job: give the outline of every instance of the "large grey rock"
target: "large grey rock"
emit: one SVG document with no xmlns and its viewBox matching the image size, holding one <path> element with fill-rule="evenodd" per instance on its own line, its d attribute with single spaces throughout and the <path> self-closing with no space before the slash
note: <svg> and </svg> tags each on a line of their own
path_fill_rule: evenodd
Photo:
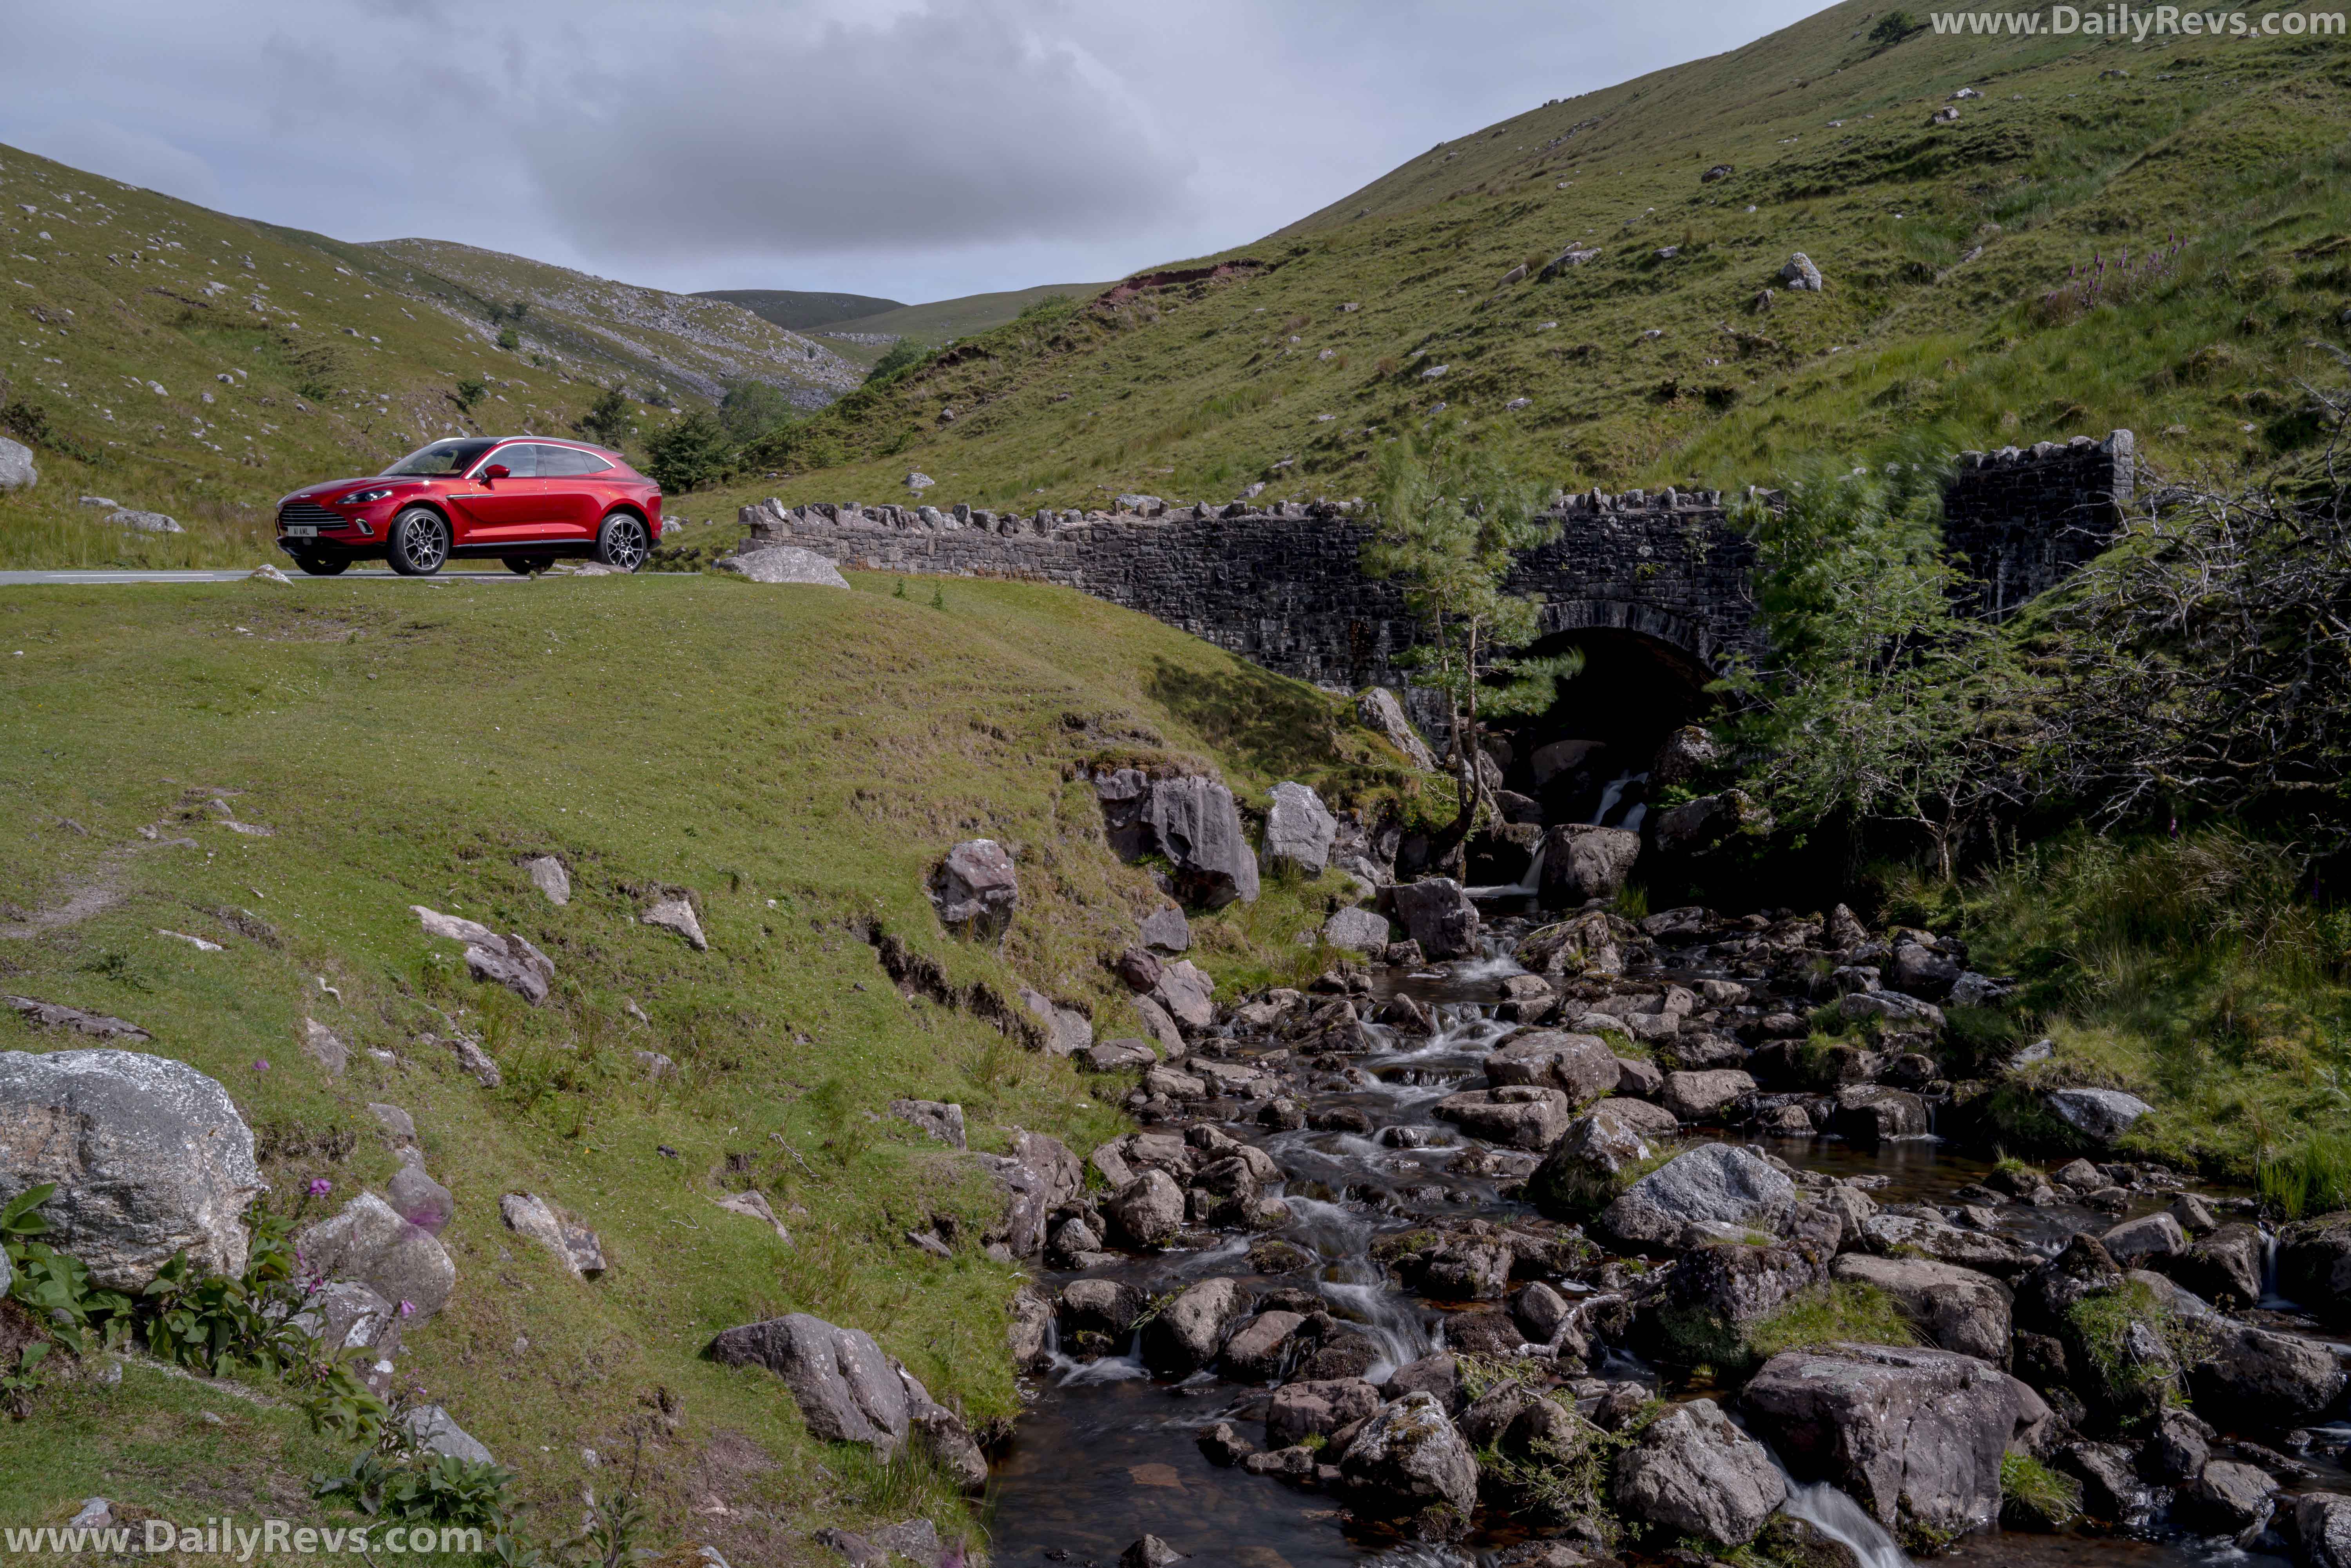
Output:
<svg viewBox="0 0 2351 1568">
<path fill-rule="evenodd" d="M 1113 1195 L 1103 1207 L 1115 1226 L 1134 1245 L 1149 1248 L 1165 1245 L 1183 1225 L 1186 1210 L 1184 1191 L 1165 1171 L 1153 1167 L 1141 1173 Z"/>
<path fill-rule="evenodd" d="M 1563 1092 L 1573 1104 L 1581 1105 L 1615 1091 L 1622 1076 L 1620 1063 L 1605 1043 L 1594 1035 L 1552 1030 L 1538 1030 L 1519 1035 L 1485 1059 L 1483 1067 L 1489 1082 L 1495 1085 L 1527 1084 L 1552 1088 Z"/>
<path fill-rule="evenodd" d="M 1570 1125 L 1527 1181 L 1527 1196 L 1545 1215 L 1565 1221 L 1578 1221 L 1615 1200 L 1628 1170 L 1650 1157 L 1650 1148 L 1642 1135 L 1604 1103 Z"/>
<path fill-rule="evenodd" d="M 1325 922 L 1322 930 L 1322 940 L 1327 945 L 1369 955 L 1378 955 L 1384 951 L 1390 937 L 1390 924 L 1384 917 L 1367 908 L 1350 906 L 1335 911 Z"/>
<path fill-rule="evenodd" d="M 695 951 L 705 951 L 708 946 L 692 901 L 683 896 L 674 896 L 656 901 L 638 916 L 642 924 L 670 931 L 681 937 Z"/>
<path fill-rule="evenodd" d="M 1773 1357 L 1747 1386 L 1740 1400 L 1753 1430 L 1769 1441 L 1797 1479 L 1827 1481 L 1848 1492 L 1886 1529 L 1913 1525 L 1951 1536 L 1991 1526 L 2001 1505 L 2000 1464 L 2025 1409 L 2022 1385 L 1979 1359 L 1945 1350 L 1838 1344 L 1819 1352 L 1793 1351 Z"/>
<path fill-rule="evenodd" d="M 437 1237 L 454 1217 L 455 1200 L 449 1190 L 430 1176 L 420 1164 L 409 1163 L 394 1172 L 386 1184 L 386 1195 L 393 1209 L 411 1223 Z"/>
<path fill-rule="evenodd" d="M 402 1425 L 423 1451 L 481 1464 L 494 1463 L 492 1451 L 460 1427 L 442 1406 L 434 1405 L 409 1408 L 402 1416 Z"/>
<path fill-rule="evenodd" d="M 1938 1003 L 1951 996 L 1962 974 L 1961 967 L 1945 955 L 1909 940 L 1897 943 L 1884 972 L 1884 983 L 1894 989 Z"/>
<path fill-rule="evenodd" d="M 1593 898 L 1612 899 L 1622 890 L 1640 852 L 1641 841 L 1638 832 L 1588 824 L 1564 824 L 1550 828 L 1543 834 L 1539 896 L 1543 908 L 1573 909 Z"/>
<path fill-rule="evenodd" d="M 1479 951 L 1478 934 L 1480 924 L 1475 905 L 1458 883 L 1448 878 L 1430 878 L 1395 886 L 1393 894 L 1396 915 L 1428 959 L 1440 960 L 1475 956 Z"/>
<path fill-rule="evenodd" d="M 1947 1021 L 1941 1009 L 1928 1001 L 1896 991 L 1881 989 L 1856 991 L 1844 995 L 1838 1003 L 1841 1016 L 1855 1021 L 1876 1019 L 1894 1026 L 1922 1025 L 1938 1031 Z"/>
<path fill-rule="evenodd" d="M 1267 1437 L 1270 1447 L 1286 1448 L 1315 1436 L 1325 1436 L 1374 1415 L 1383 1406 L 1380 1391 L 1359 1377 L 1291 1382 L 1274 1391 L 1267 1414 Z"/>
<path fill-rule="evenodd" d="M 90 1013 L 64 1005 L 22 996 L 7 995 L 0 999 L 29 1024 L 49 1029 L 62 1029 L 94 1039 L 143 1041 L 152 1038 L 148 1030 L 134 1023 L 107 1015 Z"/>
<path fill-rule="evenodd" d="M 1082 1013 L 1062 1007 L 1033 988 L 1022 987 L 1018 998 L 1040 1026 L 1046 1050 L 1054 1056 L 1073 1056 L 1093 1043 L 1092 1021 Z"/>
<path fill-rule="evenodd" d="M 43 1053 L 0 1052 L 0 1203 L 45 1182 L 57 1187 L 39 1211 L 51 1228 L 43 1240 L 80 1259 L 101 1286 L 136 1294 L 176 1252 L 204 1272 L 240 1276 L 247 1261 L 248 1239 L 240 1217 L 266 1186 L 256 1163 L 253 1134 L 219 1083 L 183 1061 L 120 1049 L 103 1048 Z"/>
<path fill-rule="evenodd" d="M 1328 865 L 1331 848 L 1337 831 L 1337 821 L 1311 786 L 1286 780 L 1274 786 L 1264 835 L 1263 852 L 1268 870 L 1284 862 L 1311 876 L 1319 876 Z"/>
<path fill-rule="evenodd" d="M 960 1103 L 907 1099 L 894 1099 L 889 1103 L 888 1111 L 894 1117 L 920 1130 L 926 1137 L 959 1149 L 967 1147 L 966 1117 Z"/>
<path fill-rule="evenodd" d="M 1072 1151 L 1055 1137 L 1015 1128 L 1007 1155 L 982 1154 L 973 1157 L 996 1178 L 1007 1199 L 1003 1219 L 1004 1243 L 1017 1258 L 1029 1258 L 1042 1249 L 1050 1215 L 1075 1200 L 1083 1185 L 1082 1169 Z"/>
<path fill-rule="evenodd" d="M 2099 1239 L 2110 1256 L 2125 1269 L 2143 1267 L 2159 1268 L 2166 1260 L 2187 1251 L 2190 1244 L 2188 1236 L 2177 1219 L 2168 1212 L 2158 1212 L 2119 1224 L 2102 1233 Z"/>
<path fill-rule="evenodd" d="M 2304 1561 L 2313 1568 L 2351 1568 L 2351 1496 L 2335 1492 L 2314 1492 L 2303 1494 L 2294 1500 L 2293 1515 Z"/>
<path fill-rule="evenodd" d="M 1181 1375 L 1214 1362 L 1232 1327 L 1248 1310 L 1249 1299 L 1238 1281 L 1222 1276 L 1197 1281 L 1166 1304 L 1148 1324 L 1143 1336 L 1145 1362 L 1160 1372 Z"/>
<path fill-rule="evenodd" d="M 1719 759 L 1721 749 L 1712 734 L 1700 725 L 1686 725 L 1676 730 L 1662 742 L 1650 765 L 1650 787 L 1656 789 L 1685 783 Z"/>
<path fill-rule="evenodd" d="M 1259 893 L 1257 858 L 1246 839 L 1234 799 L 1227 786 L 1203 777 L 1191 776 L 1154 781 L 1143 818 L 1159 852 L 1166 857 L 1177 893 L 1189 903 L 1217 909 L 1237 900 L 1253 904 Z"/>
<path fill-rule="evenodd" d="M 1880 1258 L 1851 1251 L 1836 1258 L 1831 1265 L 1832 1277 L 1838 1281 L 1875 1287 L 1892 1296 L 1925 1339 L 1937 1347 L 1979 1357 L 1996 1365 L 2007 1364 L 2011 1339 L 2012 1296 L 2009 1289 L 1995 1279 L 1976 1271 L 1924 1259 Z"/>
<path fill-rule="evenodd" d="M 2207 1465 L 2200 1475 L 2179 1490 L 2174 1500 L 2173 1515 L 2193 1530 L 2218 1534 L 2238 1535 L 2259 1528 L 2270 1519 L 2280 1486 L 2267 1473 L 2253 1465 L 2230 1460 L 2216 1460 Z"/>
<path fill-rule="evenodd" d="M 163 535 L 178 534 L 186 531 L 174 517 L 159 512 L 131 508 L 120 508 L 110 514 L 107 520 L 112 525 L 139 532 Z"/>
<path fill-rule="evenodd" d="M 1434 1107 L 1433 1115 L 1459 1126 L 1473 1136 L 1531 1152 L 1548 1149 L 1564 1133 L 1574 1113 L 1574 1103 L 1559 1089 L 1520 1083 L 1485 1091 L 1466 1091 L 1444 1097 Z"/>
<path fill-rule="evenodd" d="M 431 1233 L 407 1220 L 381 1197 L 364 1192 L 349 1201 L 340 1212 L 297 1235 L 296 1246 L 307 1267 L 329 1279 L 351 1280 L 364 1284 L 386 1300 L 411 1307 L 415 1317 L 431 1317 L 445 1305 L 456 1283 L 456 1269 L 443 1246 Z"/>
<path fill-rule="evenodd" d="M 2240 1307 L 2253 1305 L 2261 1299 L 2267 1239 L 2254 1225 L 2232 1221 L 2196 1242 L 2185 1254 L 2163 1260 L 2158 1266 L 2182 1287 L 2211 1301 L 2231 1299 Z"/>
<path fill-rule="evenodd" d="M 549 989 L 547 977 L 538 967 L 512 955 L 503 945 L 497 949 L 474 944 L 465 949 L 464 957 L 470 976 L 478 982 L 504 986 L 535 1007 L 545 1004 Z"/>
<path fill-rule="evenodd" d="M 1228 1338 L 1222 1350 L 1222 1367 L 1228 1376 L 1251 1383 L 1277 1380 L 1300 1327 L 1307 1320 L 1298 1312 L 1277 1310 L 1261 1312 Z"/>
<path fill-rule="evenodd" d="M 1923 1256 L 1933 1260 L 2011 1279 L 2033 1268 L 2041 1260 L 2035 1251 L 2006 1235 L 1952 1225 L 1938 1218 L 1882 1213 L 1868 1216 L 1861 1224 L 1861 1243 L 1882 1256 Z"/>
<path fill-rule="evenodd" d="M 1792 253 L 1780 273 L 1781 281 L 1789 290 L 1819 292 L 1824 290 L 1824 280 L 1818 267 L 1803 252 Z"/>
<path fill-rule="evenodd" d="M 2048 1108 L 2053 1114 L 2095 1144 L 2107 1145 L 2121 1136 L 2138 1118 L 2153 1110 L 2152 1105 L 2134 1095 L 2112 1089 L 2073 1088 L 2053 1091 L 2045 1096 Z"/>
<path fill-rule="evenodd" d="M 366 1284 L 352 1279 L 323 1281 L 306 1294 L 300 1308 L 288 1322 L 319 1344 L 329 1355 L 349 1350 L 376 1349 L 387 1360 L 398 1351 L 402 1321 L 396 1304 Z"/>
<path fill-rule="evenodd" d="M 0 491 L 32 487 L 37 484 L 39 476 L 33 454 L 26 446 L 9 439 L 0 437 Z"/>
<path fill-rule="evenodd" d="M 1688 1246 L 1692 1235 L 1737 1239 L 1750 1230 L 1772 1233 L 1795 1207 L 1795 1184 L 1755 1150 L 1722 1144 L 1706 1144 L 1687 1151 L 1639 1179 L 1600 1217 L 1599 1228 L 1634 1248 Z"/>
<path fill-rule="evenodd" d="M 1139 934 L 1144 946 L 1170 953 L 1182 953 L 1188 950 L 1191 941 L 1188 921 L 1181 908 L 1166 904 L 1155 910 L 1140 923 Z"/>
<path fill-rule="evenodd" d="M 1699 1121 L 1717 1116 L 1758 1088 L 1750 1074 L 1738 1069 L 1714 1069 L 1696 1071 L 1674 1071 L 1665 1074 L 1657 1103 L 1683 1121 Z"/>
<path fill-rule="evenodd" d="M 864 1331 L 841 1328 L 808 1314 L 796 1313 L 722 1332 L 711 1342 L 706 1354 L 725 1365 L 763 1365 L 784 1381 L 800 1408 L 809 1433 L 819 1439 L 864 1444 L 884 1458 L 894 1455 L 910 1433 L 914 1411 L 909 1389 L 892 1362 Z"/>
<path fill-rule="evenodd" d="M 559 906 L 569 904 L 570 894 L 570 880 L 564 862 L 552 855 L 538 855 L 523 862 L 523 868 L 532 883 L 550 902 Z"/>
<path fill-rule="evenodd" d="M 1433 1395 L 1416 1390 L 1392 1403 L 1369 1418 L 1340 1459 L 1341 1485 L 1358 1506 L 1374 1511 L 1406 1513 L 1440 1502 L 1448 1503 L 1466 1519 L 1475 1510 L 1479 1469 L 1468 1445 Z"/>
<path fill-rule="evenodd" d="M 932 873 L 927 889 L 943 925 L 952 931 L 987 941 L 1001 936 L 1008 927 L 1018 905 L 1018 878 L 1009 854 L 996 841 L 983 839 L 956 843 Z"/>
<path fill-rule="evenodd" d="M 1755 839 L 1770 835 L 1776 824 L 1771 812 L 1742 790 L 1733 789 L 1716 795 L 1698 797 L 1655 817 L 1654 838 L 1658 852 L 1668 854 L 1702 854 L 1738 834 Z"/>
<path fill-rule="evenodd" d="M 1188 1028 L 1206 1029 L 1214 1023 L 1213 978 L 1186 958 L 1162 966 L 1160 978 L 1149 997 L 1173 1019 Z"/>
<path fill-rule="evenodd" d="M 1357 699 L 1357 717 L 1393 744 L 1416 769 L 1434 772 L 1437 765 L 1426 744 L 1410 722 L 1394 692 L 1385 687 L 1372 686 L 1360 693 Z"/>
<path fill-rule="evenodd" d="M 565 1217 L 544 1198 L 528 1193 L 508 1193 L 501 1196 L 500 1217 L 509 1229 L 543 1246 L 576 1278 L 591 1279 L 600 1276 L 607 1267 L 597 1236 L 585 1226 Z"/>
<path fill-rule="evenodd" d="M 1009 1310 L 1006 1335 L 1007 1349 L 1018 1369 L 1032 1373 L 1049 1368 L 1053 1355 L 1048 1348 L 1054 1305 L 1033 1283 L 1024 1283 L 1016 1292 Z"/>
<path fill-rule="evenodd" d="M 809 584 L 847 589 L 849 585 L 831 559 L 805 548 L 770 544 L 733 556 L 721 558 L 714 563 L 720 570 L 734 572 L 753 582 L 774 584 Z"/>
<path fill-rule="evenodd" d="M 1829 1129 L 1865 1147 L 1899 1137 L 1924 1134 L 1929 1130 L 1928 1114 L 1924 1102 L 1914 1094 L 1879 1083 L 1850 1084 L 1837 1091 Z"/>
<path fill-rule="evenodd" d="M 2338 1329 L 2351 1329 L 2351 1211 L 2341 1211 L 2284 1226 L 2278 1237 L 2278 1288 L 2281 1293 Z"/>
<path fill-rule="evenodd" d="M 1614 1500 L 1618 1511 L 1679 1536 L 1698 1536 L 1720 1546 L 1737 1546 L 1750 1542 L 1787 1497 L 1786 1479 L 1762 1445 L 1736 1427 L 1711 1399 L 1698 1399 L 1671 1409 L 1643 1430 L 1635 1444 L 1619 1454 L 1614 1464 Z"/>
<path fill-rule="evenodd" d="M 2197 1410 L 2234 1427 L 2281 1432 L 2315 1420 L 2331 1409 L 2346 1386 L 2346 1373 L 2330 1352 L 2311 1341 L 2217 1317 L 2200 1322 L 2189 1378 Z"/>
</svg>

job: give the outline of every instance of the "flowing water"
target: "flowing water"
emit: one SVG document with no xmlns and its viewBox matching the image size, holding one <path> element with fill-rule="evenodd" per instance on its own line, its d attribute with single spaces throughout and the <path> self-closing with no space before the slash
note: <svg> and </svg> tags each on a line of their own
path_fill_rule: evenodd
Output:
<svg viewBox="0 0 2351 1568">
<path fill-rule="evenodd" d="M 1228 1381 L 1206 1370 L 1178 1380 L 1153 1376 L 1132 1344 L 1123 1354 L 1085 1362 L 1064 1354 L 1029 1385 L 1034 1396 L 996 1466 L 989 1490 L 993 1552 L 998 1565 L 1113 1563 L 1129 1542 L 1153 1532 L 1203 1563 L 1297 1568 L 1485 1564 L 1525 1532 L 1510 1519 L 1482 1511 L 1478 1534 L 1459 1547 L 1408 1542 L 1377 1521 L 1349 1520 L 1333 1496 L 1211 1464 L 1196 1446 L 1199 1432 L 1222 1420 L 1258 1441 L 1271 1389 Z M 1525 1218 L 1532 1209 L 1499 1195 L 1506 1176 L 1456 1173 L 1454 1160 L 1477 1143 L 1429 1114 L 1443 1095 L 1482 1083 L 1482 1058 L 1517 1026 L 1492 1018 L 1500 982 L 1520 967 L 1500 951 L 1444 973 L 1384 983 L 1431 1007 L 1440 1026 L 1430 1039 L 1380 1034 L 1382 1049 L 1356 1060 L 1346 1088 L 1309 1095 L 1311 1109 L 1360 1105 L 1381 1136 L 1312 1131 L 1273 1133 L 1235 1123 L 1223 1130 L 1259 1144 L 1282 1167 L 1290 1221 L 1275 1234 L 1314 1256 L 1312 1270 L 1261 1279 L 1252 1274 L 1244 1235 L 1196 1250 L 1122 1258 L 1084 1276 L 1125 1279 L 1156 1296 L 1217 1274 L 1318 1292 L 1333 1314 L 1376 1340 L 1382 1358 L 1369 1378 L 1442 1347 L 1444 1312 L 1405 1291 L 1369 1253 L 1374 1237 L 1427 1220 Z M 2285 1560 L 2160 1531 L 2149 1538 L 1991 1531 L 1964 1539 L 1943 1561 L 1985 1568 L 2285 1568 Z M 1834 1141 L 1771 1140 L 1764 1145 L 1791 1163 L 1842 1177 L 1865 1177 L 1880 1203 L 1938 1203 L 1990 1171 L 1990 1161 L 1923 1137 L 1866 1149 Z M 1865 1568 L 1898 1568 L 1909 1561 L 1851 1497 L 1818 1483 L 1793 1486 L 1786 1511 L 1848 1546 Z M 2051 1250 L 2077 1228 L 2105 1229 L 2115 1218 L 2088 1210 L 2010 1206 L 1999 1211 L 2017 1237 Z M 1652 1375 L 1621 1358 L 1596 1371 L 1614 1378 Z M 1054 1292 L 1079 1274 L 1050 1273 L 1041 1283 Z M 2338 1472 L 2320 1484 L 2351 1490 Z"/>
</svg>

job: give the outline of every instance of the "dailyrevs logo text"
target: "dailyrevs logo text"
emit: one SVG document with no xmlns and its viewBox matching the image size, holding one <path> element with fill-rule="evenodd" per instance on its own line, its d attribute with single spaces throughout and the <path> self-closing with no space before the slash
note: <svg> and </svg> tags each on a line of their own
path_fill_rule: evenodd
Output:
<svg viewBox="0 0 2351 1568">
<path fill-rule="evenodd" d="M 248 1528 L 230 1517 L 184 1527 L 159 1518 L 143 1521 L 136 1531 L 129 1526 L 77 1529 L 68 1527 L 8 1528 L 0 1531 L 0 1543 L 9 1554 L 72 1555 L 93 1552 L 111 1554 L 175 1552 L 183 1555 L 219 1557 L 242 1563 L 267 1555 L 362 1555 L 371 1551 L 392 1554 L 444 1552 L 479 1554 L 486 1549 L 479 1528 L 410 1526 L 327 1528 L 297 1525 L 284 1519 L 264 1519 Z"/>
<path fill-rule="evenodd" d="M 1930 13 L 1931 28 L 1936 35 L 2116 37 L 2142 41 L 2150 37 L 2207 37 L 2251 39 L 2301 37 L 2348 37 L 2346 13 L 2287 11 L 2253 16 L 2241 11 L 2198 10 L 2173 5 L 2141 7 L 2124 5 L 2085 10 L 2061 5 L 2042 11 Z"/>
</svg>

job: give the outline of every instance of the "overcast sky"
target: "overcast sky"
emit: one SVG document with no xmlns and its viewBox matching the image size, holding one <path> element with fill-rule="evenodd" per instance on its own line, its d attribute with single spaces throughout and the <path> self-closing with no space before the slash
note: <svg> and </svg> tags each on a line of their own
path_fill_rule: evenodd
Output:
<svg viewBox="0 0 2351 1568">
<path fill-rule="evenodd" d="M 361 240 L 420 235 L 465 242 L 678 290 L 737 287 L 834 289 L 920 301 L 1038 283 L 1091 281 L 1246 242 L 1327 204 L 1433 144 L 1539 104 L 1751 40 L 1818 7 L 1802 0 L 17 0 L 0 56 L 0 141 L 230 212 Z"/>
</svg>

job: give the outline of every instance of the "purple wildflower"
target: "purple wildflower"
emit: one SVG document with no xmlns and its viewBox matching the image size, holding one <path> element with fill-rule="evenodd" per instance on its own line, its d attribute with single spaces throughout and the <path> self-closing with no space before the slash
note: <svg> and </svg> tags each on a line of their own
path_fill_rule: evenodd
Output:
<svg viewBox="0 0 2351 1568">
<path fill-rule="evenodd" d="M 330 1194 L 333 1189 L 333 1183 L 325 1177 L 312 1179 L 308 1186 L 308 1197 L 322 1197 Z"/>
</svg>

